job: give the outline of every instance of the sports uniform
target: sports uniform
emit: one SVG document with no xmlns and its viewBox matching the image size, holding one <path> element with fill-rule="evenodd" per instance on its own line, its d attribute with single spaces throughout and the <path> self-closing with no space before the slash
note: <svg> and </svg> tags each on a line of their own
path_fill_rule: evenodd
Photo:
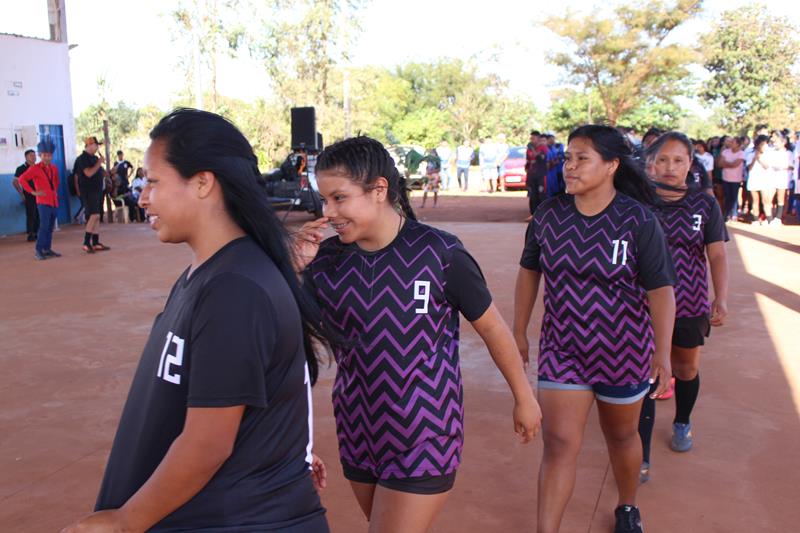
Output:
<svg viewBox="0 0 800 533">
<path fill-rule="evenodd" d="M 525 246 L 520 263 L 523 268 L 540 272 L 544 275 L 544 310 L 538 360 L 539 387 L 548 389 L 593 390 L 598 398 L 609 403 L 633 403 L 643 397 L 648 388 L 651 358 L 654 352 L 654 335 L 645 291 L 675 284 L 675 274 L 667 249 L 663 233 L 655 215 L 641 204 L 619 192 L 615 197 L 603 211 L 593 216 L 583 215 L 577 210 L 573 195 L 564 195 L 546 200 L 537 210 L 527 232 Z"/>
<path fill-rule="evenodd" d="M 719 204 L 711 196 L 695 190 L 690 190 L 682 199 L 672 202 L 662 201 L 656 204 L 653 209 L 662 225 L 677 276 L 677 284 L 675 285 L 676 319 L 672 344 L 684 348 L 693 348 L 704 344 L 704 338 L 710 334 L 710 306 L 708 294 L 708 279 L 706 261 L 706 246 L 714 242 L 727 241 L 728 237 Z"/>
<path fill-rule="evenodd" d="M 355 244 L 343 245 L 336 236 L 325 241 L 305 274 L 305 286 L 312 292 L 322 308 L 324 320 L 350 342 L 333 350 L 338 367 L 332 394 L 341 460 L 346 477 L 352 481 L 378 484 L 391 489 L 422 494 L 442 493 L 452 488 L 463 445 L 463 398 L 458 351 L 460 311 L 470 322 L 482 317 L 492 300 L 480 269 L 455 236 L 407 218 L 396 238 L 386 247 L 373 253 L 362 250 Z"/>
<path fill-rule="evenodd" d="M 153 527 L 150 531 L 196 531 L 257 532 L 277 530 L 300 533 L 328 532 L 325 513 L 310 478 L 311 448 L 310 381 L 304 352 L 300 313 L 288 285 L 277 267 L 250 237 L 244 237 L 230 242 L 188 276 L 188 268 L 174 285 L 163 312 L 157 316 L 137 369 L 121 418 L 95 509 L 119 508 L 148 480 L 184 427 L 187 408 L 245 406 L 232 454 L 198 494 Z"/>
</svg>

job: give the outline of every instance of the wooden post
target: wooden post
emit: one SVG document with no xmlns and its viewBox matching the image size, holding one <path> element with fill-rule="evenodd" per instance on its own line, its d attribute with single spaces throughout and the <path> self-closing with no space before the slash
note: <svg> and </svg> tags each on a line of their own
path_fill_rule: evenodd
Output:
<svg viewBox="0 0 800 533">
<path fill-rule="evenodd" d="M 105 152 L 106 165 L 105 166 L 105 172 L 110 175 L 110 163 L 111 165 L 110 153 L 109 124 L 108 119 L 103 119 L 103 129 Z M 113 214 L 114 206 L 110 194 L 105 191 L 105 173 L 103 177 L 103 194 L 105 198 L 107 215 L 108 215 L 108 223 L 113 223 Z"/>
</svg>

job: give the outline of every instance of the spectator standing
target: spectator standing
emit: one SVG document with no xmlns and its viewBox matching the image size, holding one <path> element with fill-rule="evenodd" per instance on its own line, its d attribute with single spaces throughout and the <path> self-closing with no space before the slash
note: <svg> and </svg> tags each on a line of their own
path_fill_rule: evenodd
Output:
<svg viewBox="0 0 800 533">
<path fill-rule="evenodd" d="M 117 153 L 117 160 L 114 166 L 114 170 L 112 171 L 112 175 L 116 173 L 117 178 L 122 190 L 127 191 L 129 188 L 130 178 L 133 168 L 132 164 L 124 158 L 124 154 L 122 150 L 118 150 Z"/>
<path fill-rule="evenodd" d="M 19 183 L 25 192 L 35 197 L 39 218 L 39 225 L 36 243 L 35 260 L 44 260 L 50 257 L 60 257 L 60 254 L 52 250 L 52 236 L 55 224 L 58 201 L 57 193 L 59 182 L 58 170 L 52 163 L 52 155 L 54 151 L 54 145 L 50 140 L 39 142 L 38 148 L 40 163 L 30 166 L 19 178 Z"/>
<path fill-rule="evenodd" d="M 735 137 L 730 137 L 729 147 L 721 153 L 720 160 L 722 171 L 722 182 L 724 194 L 724 204 L 723 213 L 725 221 L 733 220 L 737 219 L 738 201 L 739 189 L 743 180 L 743 172 L 745 156 L 744 152 L 741 148 L 741 141 Z"/>
<path fill-rule="evenodd" d="M 535 130 L 531 132 L 530 141 L 527 147 L 525 168 L 526 170 L 526 185 L 529 201 L 530 220 L 542 199 L 544 191 L 544 182 L 547 171 L 547 151 L 540 133 Z"/>
<path fill-rule="evenodd" d="M 27 242 L 32 242 L 36 240 L 39 227 L 39 218 L 36 199 L 35 196 L 26 192 L 19 182 L 19 177 L 36 163 L 36 153 L 32 148 L 24 152 L 25 162 L 16 169 L 14 179 L 12 183 L 14 187 L 20 195 L 25 205 Z"/>
<path fill-rule="evenodd" d="M 440 166 L 440 182 L 444 191 L 449 189 L 451 179 L 450 168 L 452 156 L 452 151 L 447 141 L 443 139 L 437 148 L 436 152 L 439 158 Z"/>
<path fill-rule="evenodd" d="M 505 189 L 505 183 L 504 179 L 505 169 L 505 162 L 508 157 L 510 152 L 510 148 L 507 142 L 505 134 L 499 134 L 497 137 L 497 159 L 496 163 L 498 175 L 496 181 L 496 189 L 498 192 Z"/>
<path fill-rule="evenodd" d="M 484 192 L 493 193 L 493 183 L 497 178 L 497 163 L 498 147 L 489 137 L 482 140 L 479 150 L 479 160 L 481 171 Z"/>
<path fill-rule="evenodd" d="M 111 249 L 99 242 L 99 232 L 100 214 L 102 213 L 105 184 L 105 171 L 103 167 L 104 159 L 102 155 L 98 150 L 101 144 L 94 135 L 85 139 L 85 150 L 76 158 L 75 166 L 79 195 L 84 208 L 87 219 L 83 245 L 82 249 L 87 253 Z"/>
<path fill-rule="evenodd" d="M 469 171 L 474 155 L 474 148 L 470 145 L 470 141 L 465 138 L 460 146 L 457 147 L 456 152 L 457 180 L 460 188 L 465 192 L 468 190 L 468 183 Z M 463 176 L 463 186 L 462 183 L 462 174 Z"/>
</svg>

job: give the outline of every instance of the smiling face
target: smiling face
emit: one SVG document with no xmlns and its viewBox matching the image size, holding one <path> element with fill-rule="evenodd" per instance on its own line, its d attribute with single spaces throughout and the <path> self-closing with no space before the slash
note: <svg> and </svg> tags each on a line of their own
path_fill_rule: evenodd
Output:
<svg viewBox="0 0 800 533">
<path fill-rule="evenodd" d="M 139 206 L 145 209 L 150 218 L 150 225 L 157 233 L 159 239 L 163 242 L 177 243 L 186 242 L 191 239 L 197 214 L 197 188 L 194 184 L 197 178 L 187 179 L 183 178 L 174 167 L 166 161 L 165 142 L 161 140 L 154 140 L 144 154 L 144 168 L 148 177 L 139 199 Z"/>
<path fill-rule="evenodd" d="M 39 154 L 40 162 L 47 166 L 51 164 L 52 160 L 53 154 L 49 152 L 40 152 Z"/>
<path fill-rule="evenodd" d="M 691 155 L 688 149 L 682 142 L 675 140 L 667 140 L 652 160 L 651 170 L 653 179 L 659 182 L 677 188 L 684 187 L 687 175 L 691 166 Z"/>
<path fill-rule="evenodd" d="M 323 215 L 329 219 L 331 226 L 337 233 L 341 242 L 347 244 L 362 241 L 368 241 L 373 239 L 378 220 L 387 208 L 391 208 L 386 199 L 387 179 L 380 177 L 365 191 L 361 184 L 353 180 L 338 169 L 331 169 L 317 173 L 317 180 L 320 194 L 323 201 Z"/>
<path fill-rule="evenodd" d="M 563 171 L 567 194 L 580 195 L 592 192 L 613 182 L 613 177 L 620 160 L 604 161 L 594 147 L 593 143 L 588 138 L 576 137 L 569 142 L 565 156 Z"/>
</svg>

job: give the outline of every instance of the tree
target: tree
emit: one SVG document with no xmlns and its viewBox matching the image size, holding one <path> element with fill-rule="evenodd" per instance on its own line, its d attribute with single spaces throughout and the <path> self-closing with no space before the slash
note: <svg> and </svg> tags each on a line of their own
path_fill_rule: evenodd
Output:
<svg viewBox="0 0 800 533">
<path fill-rule="evenodd" d="M 724 12 L 709 34 L 704 38 L 705 68 L 712 74 L 701 95 L 705 101 L 720 108 L 721 125 L 747 131 L 753 125 L 762 121 L 779 126 L 788 125 L 790 120 L 797 120 L 798 106 L 800 99 L 800 78 L 796 73 L 797 59 L 795 52 L 800 44 L 796 36 L 798 29 L 794 27 L 784 18 L 777 18 L 770 14 L 766 6 L 752 5 L 744 8 Z"/>
<path fill-rule="evenodd" d="M 573 48 L 570 52 L 551 54 L 550 60 L 564 69 L 566 78 L 572 83 L 584 88 L 597 90 L 608 122 L 615 125 L 620 118 L 645 103 L 650 95 L 658 95 L 661 100 L 668 100 L 687 91 L 688 67 L 698 56 L 690 47 L 667 43 L 667 39 L 677 27 L 700 12 L 703 0 L 676 0 L 675 4 L 668 4 L 661 0 L 650 0 L 642 5 L 616 7 L 613 18 L 602 18 L 597 11 L 581 18 L 570 12 L 563 16 L 549 17 L 543 25 L 562 38 Z"/>
<path fill-rule="evenodd" d="M 204 62 L 210 71 L 210 80 L 211 110 L 216 112 L 218 104 L 217 77 L 218 54 L 222 51 L 229 54 L 235 54 L 244 39 L 244 29 L 239 12 L 240 0 L 182 0 L 172 13 L 172 17 L 182 31 L 177 35 L 184 40 L 187 47 L 192 50 L 192 54 L 198 54 L 194 61 L 188 61 L 185 57 L 180 59 L 180 64 L 192 75 L 188 78 L 196 83 L 195 100 L 202 101 L 204 89 L 198 81 L 202 80 L 202 63 Z"/>
</svg>

